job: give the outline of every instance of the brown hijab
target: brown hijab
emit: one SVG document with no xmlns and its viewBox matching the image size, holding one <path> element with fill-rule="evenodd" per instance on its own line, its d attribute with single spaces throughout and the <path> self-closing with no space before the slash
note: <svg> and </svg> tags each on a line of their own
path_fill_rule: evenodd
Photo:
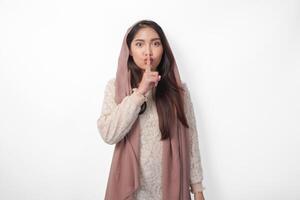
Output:
<svg viewBox="0 0 300 200">
<path fill-rule="evenodd" d="M 182 125 L 177 116 L 169 138 L 162 141 L 163 148 L 162 163 L 162 200 L 191 200 L 189 186 L 190 166 L 188 134 L 187 128 Z M 133 193 L 138 189 L 140 184 L 139 179 L 139 144 L 140 128 L 139 119 L 138 117 L 131 129 L 125 137 L 119 142 L 115 146 L 105 196 L 105 200 L 133 200 Z M 115 100 L 118 105 L 122 101 L 124 97 L 131 94 L 131 84 L 130 80 L 131 76 L 127 64 L 129 53 L 129 49 L 126 43 L 126 39 L 128 34 L 134 25 L 127 30 L 127 31 L 124 37 L 119 57 L 115 83 Z M 178 85 L 181 86 L 181 81 L 175 59 L 172 68 Z M 170 48 L 168 42 L 165 48 Z"/>
</svg>

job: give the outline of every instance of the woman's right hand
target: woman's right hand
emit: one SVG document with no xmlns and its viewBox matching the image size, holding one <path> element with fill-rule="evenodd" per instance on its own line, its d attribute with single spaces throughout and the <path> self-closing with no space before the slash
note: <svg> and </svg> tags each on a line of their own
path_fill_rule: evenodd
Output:
<svg viewBox="0 0 300 200">
<path fill-rule="evenodd" d="M 142 79 L 138 87 L 138 92 L 144 95 L 150 90 L 154 87 L 156 87 L 158 83 L 161 78 L 157 71 L 151 71 L 151 66 L 150 57 L 148 57 L 147 60 L 146 68 L 143 75 Z"/>
</svg>

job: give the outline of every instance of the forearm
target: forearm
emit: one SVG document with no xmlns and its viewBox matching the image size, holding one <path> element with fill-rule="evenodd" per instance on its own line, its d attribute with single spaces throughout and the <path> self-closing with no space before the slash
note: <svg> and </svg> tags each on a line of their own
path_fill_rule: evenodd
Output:
<svg viewBox="0 0 300 200">
<path fill-rule="evenodd" d="M 143 96 L 135 92 L 129 96 L 125 97 L 121 103 L 115 107 L 110 110 L 105 110 L 101 115 L 97 122 L 98 128 L 104 141 L 109 144 L 115 144 L 121 140 L 127 133 L 137 118 L 139 113 L 141 104 L 146 100 Z"/>
<path fill-rule="evenodd" d="M 196 119 L 194 111 L 193 105 L 189 91 L 186 85 L 187 84 L 184 84 L 185 92 L 186 90 L 185 97 L 185 106 L 186 116 L 189 122 L 189 132 L 190 154 L 190 173 L 191 191 L 194 195 L 194 199 L 197 200 L 204 200 L 203 190 L 205 189 L 202 184 L 203 176 L 203 172 L 201 162 L 200 152 L 198 138 L 198 133 L 196 123 Z"/>
</svg>

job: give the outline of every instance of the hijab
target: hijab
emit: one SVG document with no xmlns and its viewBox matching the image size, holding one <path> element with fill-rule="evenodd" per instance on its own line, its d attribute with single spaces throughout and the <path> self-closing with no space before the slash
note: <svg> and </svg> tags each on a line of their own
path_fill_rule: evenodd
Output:
<svg viewBox="0 0 300 200">
<path fill-rule="evenodd" d="M 171 129 L 170 137 L 162 141 L 163 148 L 162 153 L 162 200 L 191 200 L 189 185 L 190 169 L 189 146 L 188 133 L 187 128 L 183 126 L 176 116 L 175 120 Z M 133 194 L 140 187 L 139 170 L 140 170 L 139 165 L 140 122 L 138 117 L 125 137 L 115 145 L 111 166 L 106 189 L 105 200 L 133 200 Z M 115 82 L 115 102 L 118 104 L 122 102 L 123 98 L 131 94 L 132 89 L 131 84 L 131 74 L 127 64 L 129 56 L 129 49 L 126 42 L 127 36 L 135 24 L 134 23 L 127 31 L 123 39 L 121 50 L 119 56 Z M 178 86 L 182 86 L 182 84 L 175 59 L 174 60 L 170 73 L 174 73 Z M 172 54 L 168 41 L 164 48 L 168 48 Z"/>
</svg>

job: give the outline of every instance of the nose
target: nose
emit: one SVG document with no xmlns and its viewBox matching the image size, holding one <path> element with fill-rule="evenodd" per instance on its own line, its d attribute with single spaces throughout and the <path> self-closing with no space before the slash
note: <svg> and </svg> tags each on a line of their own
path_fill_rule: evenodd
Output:
<svg viewBox="0 0 300 200">
<path fill-rule="evenodd" d="M 146 45 L 144 52 L 144 53 L 146 57 L 148 56 L 152 56 L 152 50 L 151 45 Z"/>
</svg>

